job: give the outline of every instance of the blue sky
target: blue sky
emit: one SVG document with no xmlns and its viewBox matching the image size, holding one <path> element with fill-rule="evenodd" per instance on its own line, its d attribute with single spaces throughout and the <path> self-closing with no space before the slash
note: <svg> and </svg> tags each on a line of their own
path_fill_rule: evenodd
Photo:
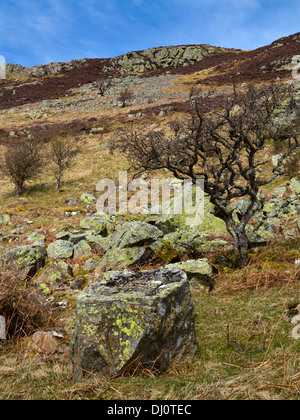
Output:
<svg viewBox="0 0 300 420">
<path fill-rule="evenodd" d="M 166 45 L 193 44 L 205 43 L 217 46 L 253 49 L 270 43 L 277 39 L 300 31 L 300 0 L 290 0 L 286 2 L 282 0 L 6 0 L 2 0 L 0 6 L 0 55 L 4 56 L 7 62 L 18 63 L 27 66 L 48 63 L 52 61 L 68 61 L 73 59 L 113 57 L 131 51 Z"/>
</svg>

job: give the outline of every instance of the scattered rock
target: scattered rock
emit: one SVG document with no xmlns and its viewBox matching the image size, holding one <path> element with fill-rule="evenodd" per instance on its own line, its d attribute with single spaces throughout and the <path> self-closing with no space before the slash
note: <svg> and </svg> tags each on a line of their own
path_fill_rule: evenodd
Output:
<svg viewBox="0 0 300 420">
<path fill-rule="evenodd" d="M 81 276 L 69 282 L 69 285 L 72 290 L 81 290 L 86 286 L 87 282 L 86 278 L 83 276 Z"/>
<path fill-rule="evenodd" d="M 45 243 L 46 237 L 43 235 L 37 232 L 34 232 L 28 236 L 27 239 L 30 242 L 32 242 L 36 244 L 43 245 L 41 246 L 45 245 Z"/>
<path fill-rule="evenodd" d="M 69 279 L 72 275 L 72 268 L 67 264 L 63 261 L 57 262 L 50 261 L 47 266 L 38 273 L 35 283 L 39 285 L 39 288 L 42 293 L 47 295 L 51 294 L 51 291 L 59 289 L 61 284 Z"/>
</svg>

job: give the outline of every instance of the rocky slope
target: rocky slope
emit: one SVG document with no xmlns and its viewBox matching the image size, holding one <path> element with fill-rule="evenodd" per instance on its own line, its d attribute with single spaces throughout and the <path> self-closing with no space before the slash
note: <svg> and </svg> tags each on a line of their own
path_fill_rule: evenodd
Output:
<svg viewBox="0 0 300 420">
<path fill-rule="evenodd" d="M 111 59 L 92 59 L 74 60 L 68 63 L 53 63 L 28 68 L 12 64 L 7 64 L 7 79 L 0 82 L 0 158 L 4 155 L 8 142 L 17 145 L 21 140 L 35 138 L 39 140 L 43 151 L 47 149 L 47 143 L 56 135 L 69 130 L 78 136 L 82 145 L 82 151 L 60 190 L 55 190 L 51 171 L 46 167 L 42 178 L 29 185 L 26 194 L 18 199 L 14 197 L 12 185 L 5 179 L 0 179 L 0 270 L 12 266 L 22 278 L 31 277 L 45 306 L 53 314 L 58 314 L 65 324 L 64 337 L 68 336 L 77 298 L 88 284 L 95 284 L 101 291 L 104 283 L 106 296 L 116 294 L 110 283 L 112 277 L 106 273 L 115 270 L 164 269 L 179 272 L 185 287 L 188 283 L 195 290 L 213 290 L 216 272 L 235 275 L 232 242 L 222 221 L 214 216 L 211 204 L 207 200 L 205 218 L 200 228 L 187 226 L 185 215 L 161 217 L 135 217 L 130 215 L 114 217 L 96 214 L 96 184 L 100 179 L 109 178 L 116 180 L 118 171 L 127 169 L 127 163 L 122 155 L 110 155 L 109 146 L 118 129 L 135 125 L 146 129 L 166 124 L 175 117 L 186 116 L 190 89 L 195 86 L 214 90 L 216 98 L 229 94 L 233 79 L 241 86 L 251 83 L 292 82 L 292 58 L 299 53 L 300 33 L 276 41 L 270 45 L 253 51 L 245 51 L 201 45 L 159 47 L 125 54 Z M 298 282 L 299 272 L 294 269 L 297 265 L 300 225 L 300 183 L 296 176 L 289 180 L 283 177 L 265 191 L 265 205 L 248 226 L 253 258 L 261 252 L 259 247 L 266 245 L 269 240 L 295 241 L 295 249 L 289 250 L 287 262 L 277 267 L 271 256 L 266 266 L 259 262 L 255 262 L 254 274 L 258 276 L 265 270 L 274 269 L 284 282 L 290 277 Z M 124 353 L 132 350 L 123 336 L 131 335 L 134 323 L 120 317 L 113 339 L 102 344 L 109 348 L 111 342 L 117 343 L 117 334 L 122 334 Z M 141 301 L 150 302 L 159 287 L 166 287 L 173 282 L 154 283 Z M 127 87 L 134 95 L 127 107 L 123 107 L 119 100 L 120 92 Z M 165 310 L 173 311 L 171 303 L 165 307 L 158 301 L 155 316 L 159 325 Z M 113 82 L 103 96 L 99 93 L 96 82 L 99 78 Z M 243 211 L 245 201 L 235 202 L 232 209 L 237 219 Z M 87 323 L 83 329 L 89 341 L 96 327 Z M 93 349 L 92 356 L 88 351 L 88 366 L 92 366 L 98 350 Z M 145 343 L 155 347 L 151 338 L 152 331 L 147 331 Z M 126 280 L 134 275 L 125 270 L 122 274 L 122 285 Z M 31 342 L 31 351 L 42 351 L 37 342 Z M 267 151 L 271 170 L 273 153 L 271 146 Z M 121 292 L 122 309 L 130 307 Z M 90 311 L 99 310 L 92 297 Z M 144 181 L 148 186 L 152 176 L 146 173 Z M 113 278 L 119 288 L 119 274 L 114 273 Z M 176 336 L 175 347 L 181 348 L 180 337 Z M 137 355 L 135 351 L 126 360 L 133 361 Z M 159 171 L 158 176 L 165 178 L 169 173 Z M 51 336 L 49 341 L 56 343 L 57 336 Z M 153 353 L 158 357 L 162 348 Z M 118 360 L 124 359 L 124 355 L 118 355 Z M 167 338 L 173 334 L 166 330 Z M 55 352 L 59 353 L 59 347 L 55 346 Z M 297 107 L 299 98 L 294 98 Z M 95 300 L 99 294 L 96 289 Z M 158 336 L 166 334 L 159 331 Z"/>
</svg>

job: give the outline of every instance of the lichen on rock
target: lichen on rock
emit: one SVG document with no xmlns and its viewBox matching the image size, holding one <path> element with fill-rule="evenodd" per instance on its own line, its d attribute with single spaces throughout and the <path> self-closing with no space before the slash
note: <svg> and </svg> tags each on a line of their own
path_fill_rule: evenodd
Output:
<svg viewBox="0 0 300 420">
<path fill-rule="evenodd" d="M 137 274 L 129 271 L 106 273 L 103 280 L 92 283 L 77 300 L 76 313 L 72 328 L 70 352 L 72 361 L 75 367 L 74 373 L 77 380 L 81 379 L 87 372 L 97 372 L 103 375 L 114 376 L 120 374 L 128 369 L 134 369 L 138 366 L 154 367 L 159 371 L 167 369 L 175 361 L 180 360 L 189 354 L 193 354 L 197 350 L 198 346 L 195 334 L 193 303 L 191 297 L 188 279 L 182 269 L 169 269 L 143 271 Z"/>
</svg>

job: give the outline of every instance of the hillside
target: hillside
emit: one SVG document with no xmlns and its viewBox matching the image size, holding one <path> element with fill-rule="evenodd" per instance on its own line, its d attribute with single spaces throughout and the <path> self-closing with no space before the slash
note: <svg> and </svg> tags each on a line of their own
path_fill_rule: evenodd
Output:
<svg viewBox="0 0 300 420">
<path fill-rule="evenodd" d="M 127 157 L 119 151 L 112 154 L 110 148 L 118 132 L 134 127 L 145 132 L 155 127 L 166 128 L 175 118 L 182 121 L 188 117 L 190 92 L 195 87 L 212 93 L 215 103 L 231 94 L 233 80 L 240 90 L 250 85 L 261 86 L 270 84 L 299 86 L 292 76 L 293 58 L 300 54 L 300 32 L 255 50 L 249 51 L 204 45 L 186 45 L 159 47 L 126 53 L 120 57 L 76 60 L 66 63 L 53 63 L 27 68 L 19 64 L 7 64 L 6 79 L 0 81 L 0 156 L 2 165 L 8 145 L 19 148 L 24 140 L 37 139 L 41 153 L 47 153 L 52 139 L 66 132 L 79 139 L 80 149 L 72 167 L 65 174 L 61 188 L 55 189 L 55 180 L 49 163 L 45 163 L 41 175 L 26 184 L 26 191 L 19 198 L 14 195 L 14 186 L 7 177 L 0 177 L 0 312 L 8 320 L 7 339 L 2 341 L 0 321 L 0 381 L 7 384 L 0 392 L 0 399 L 158 399 L 162 400 L 247 399 L 300 399 L 300 373 L 299 340 L 292 337 L 293 326 L 290 322 L 299 312 L 300 282 L 300 176 L 297 166 L 291 177 L 285 174 L 260 190 L 266 198 L 264 206 L 249 223 L 248 232 L 251 243 L 248 266 L 238 270 L 235 265 L 232 240 L 222 220 L 215 217 L 212 204 L 205 200 L 205 220 L 199 228 L 189 227 L 184 218 L 147 219 L 144 215 L 121 214 L 111 217 L 96 214 L 96 202 L 99 195 L 96 189 L 98 181 L 109 178 L 119 183 L 119 172 L 128 169 Z M 141 367 L 104 380 L 95 375 L 76 383 L 69 355 L 69 345 L 77 300 L 88 290 L 92 294 L 94 285 L 110 282 L 107 272 L 128 269 L 135 271 L 158 270 L 174 264 L 188 274 L 195 313 L 195 330 L 200 350 L 194 357 L 179 362 L 161 374 L 155 369 Z M 162 169 L 144 174 L 144 182 L 149 185 L 152 178 L 167 179 L 172 182 L 172 172 Z M 279 155 L 270 142 L 266 151 L 267 170 L 271 170 Z M 132 94 L 126 104 L 121 104 L 120 93 L 128 88 Z M 292 106 L 299 110 L 299 98 L 297 89 Z M 236 218 L 243 207 L 242 200 L 236 202 Z M 99 90 L 99 81 L 109 83 L 104 93 Z M 194 269 L 193 262 L 201 260 L 201 265 Z"/>
</svg>

